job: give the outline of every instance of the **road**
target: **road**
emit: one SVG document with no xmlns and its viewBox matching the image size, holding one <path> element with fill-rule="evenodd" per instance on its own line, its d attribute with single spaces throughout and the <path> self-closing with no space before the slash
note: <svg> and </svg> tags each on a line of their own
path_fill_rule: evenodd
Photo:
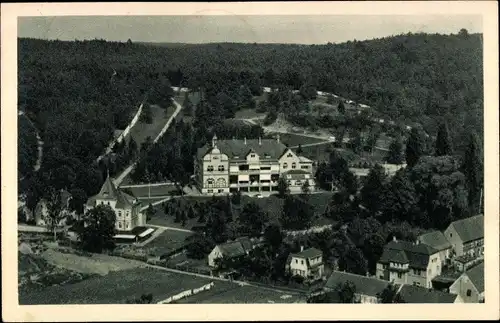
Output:
<svg viewBox="0 0 500 323">
<path fill-rule="evenodd" d="M 182 109 L 182 107 L 179 103 L 172 99 L 173 102 L 176 107 L 175 111 L 172 115 L 168 120 L 158 135 L 154 140 L 155 144 L 160 138 L 164 134 L 171 124 L 173 119 L 176 118 Z M 127 167 L 114 181 L 115 185 L 119 186 L 126 176 L 128 176 L 135 166 L 137 162 L 138 161 L 135 161 Z"/>
<path fill-rule="evenodd" d="M 147 226 L 163 229 L 168 230 L 177 231 L 182 232 L 193 233 L 195 232 L 191 230 L 178 228 L 165 226 L 149 224 L 148 222 Z"/>
</svg>

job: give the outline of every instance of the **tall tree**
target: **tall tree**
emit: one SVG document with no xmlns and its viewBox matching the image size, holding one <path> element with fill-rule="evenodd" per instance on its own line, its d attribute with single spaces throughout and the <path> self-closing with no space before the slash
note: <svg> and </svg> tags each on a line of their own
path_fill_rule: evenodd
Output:
<svg viewBox="0 0 500 323">
<path fill-rule="evenodd" d="M 282 243 L 283 239 L 283 235 L 281 231 L 281 227 L 277 224 L 269 224 L 265 229 L 264 233 L 264 237 L 266 242 L 272 249 L 276 251 L 280 246 Z"/>
<path fill-rule="evenodd" d="M 403 148 L 403 144 L 400 136 L 395 137 L 389 146 L 389 150 L 387 154 L 386 159 L 387 163 L 391 164 L 395 164 L 399 165 L 403 163 L 404 161 Z"/>
<path fill-rule="evenodd" d="M 335 291 L 337 294 L 338 299 L 340 303 L 355 303 L 355 301 L 356 287 L 352 281 L 347 281 L 343 283 L 338 283 L 335 288 Z"/>
<path fill-rule="evenodd" d="M 56 188 L 49 187 L 46 192 L 45 197 L 47 213 L 44 219 L 48 230 L 53 233 L 54 241 L 58 240 L 57 239 L 57 229 L 61 226 L 61 221 L 68 215 L 64 212 L 64 208 L 62 202 L 61 191 L 54 189 Z"/>
<path fill-rule="evenodd" d="M 115 244 L 113 238 L 115 234 L 115 228 L 116 214 L 111 207 L 104 205 L 98 205 L 86 213 L 84 217 L 84 223 L 86 224 L 81 234 L 80 239 L 83 249 L 90 252 L 100 253 L 104 250 L 111 250 L 115 248 Z"/>
<path fill-rule="evenodd" d="M 241 233 L 244 235 L 249 235 L 256 236 L 260 235 L 262 231 L 266 221 L 266 215 L 264 211 L 260 207 L 257 203 L 252 202 L 245 205 L 242 210 L 239 217 L 239 221 L 241 226 Z"/>
<path fill-rule="evenodd" d="M 289 189 L 288 184 L 286 180 L 282 175 L 278 180 L 278 194 L 280 198 L 283 198 L 290 193 Z"/>
<path fill-rule="evenodd" d="M 344 114 L 346 113 L 346 111 L 344 103 L 341 99 L 340 101 L 337 108 L 339 112 L 339 113 Z"/>
<path fill-rule="evenodd" d="M 417 212 L 418 204 L 418 196 L 412 181 L 411 180 L 408 173 L 405 169 L 399 169 L 392 178 L 388 188 L 383 210 L 382 209 L 384 221 L 388 221 L 392 220 L 398 222 L 407 221 L 412 223 L 413 217 Z"/>
<path fill-rule="evenodd" d="M 386 183 L 387 177 L 384 169 L 381 165 L 376 164 L 369 172 L 367 177 L 361 190 L 361 201 L 362 205 L 372 212 L 373 214 L 377 214 L 383 207 L 383 202 L 385 201 L 386 189 Z"/>
<path fill-rule="evenodd" d="M 469 139 L 465 153 L 463 158 L 463 162 L 461 166 L 461 170 L 466 177 L 468 192 L 468 202 L 470 210 L 473 214 L 481 211 L 479 207 L 482 202 L 481 192 L 483 187 L 483 160 L 478 138 L 475 133 L 470 133 Z"/>
<path fill-rule="evenodd" d="M 425 148 L 424 145 L 424 140 L 421 131 L 415 127 L 411 131 L 407 142 L 406 149 L 406 160 L 407 164 L 410 168 L 416 165 L 420 158 L 424 153 Z"/>
<path fill-rule="evenodd" d="M 444 123 L 441 123 L 438 129 L 435 145 L 435 154 L 436 156 L 440 156 L 451 155 L 452 153 L 452 149 L 449 135 L 447 123 L 443 122 Z"/>
<path fill-rule="evenodd" d="M 311 189 L 309 181 L 310 180 L 306 180 L 302 186 L 301 189 L 303 194 L 308 195 L 309 193 L 310 195 Z"/>
</svg>

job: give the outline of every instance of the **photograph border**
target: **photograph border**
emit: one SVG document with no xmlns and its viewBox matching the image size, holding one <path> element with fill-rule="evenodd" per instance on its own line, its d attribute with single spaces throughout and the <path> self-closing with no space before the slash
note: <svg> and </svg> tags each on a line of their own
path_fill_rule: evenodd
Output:
<svg viewBox="0 0 500 323">
<path fill-rule="evenodd" d="M 3 155 L 1 160 L 2 190 L 2 297 L 3 301 L 2 314 L 4 321 L 131 321 L 135 320 L 158 321 L 176 321 L 199 320 L 208 321 L 247 320 L 331 320 L 420 319 L 499 319 L 499 313 L 499 183 L 499 139 L 498 124 L 499 120 L 498 71 L 498 3 L 494 1 L 395 1 L 383 2 L 369 1 L 347 2 L 295 2 L 221 3 L 29 3 L 1 4 L 1 123 Z M 17 17 L 22 16 L 64 16 L 167 15 L 331 15 L 481 15 L 483 20 L 484 118 L 485 256 L 485 304 L 369 304 L 358 305 L 346 304 L 274 304 L 188 305 L 155 305 L 146 311 L 142 305 L 19 305 L 17 286 L 17 248 L 13 248 L 17 243 L 17 127 Z"/>
</svg>

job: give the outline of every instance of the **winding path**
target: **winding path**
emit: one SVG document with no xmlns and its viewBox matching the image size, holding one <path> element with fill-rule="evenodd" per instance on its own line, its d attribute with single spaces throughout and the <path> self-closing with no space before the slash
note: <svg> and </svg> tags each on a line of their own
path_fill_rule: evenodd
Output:
<svg viewBox="0 0 500 323">
<path fill-rule="evenodd" d="M 37 140 L 37 146 L 38 156 L 36 162 L 34 166 L 34 172 L 37 172 L 41 167 L 43 156 L 43 148 L 44 142 L 42 141 L 38 130 L 34 124 L 27 116 L 24 112 L 24 111 L 19 110 L 18 113 L 19 116 L 24 116 L 28 121 L 33 128 L 34 129 Z"/>
</svg>

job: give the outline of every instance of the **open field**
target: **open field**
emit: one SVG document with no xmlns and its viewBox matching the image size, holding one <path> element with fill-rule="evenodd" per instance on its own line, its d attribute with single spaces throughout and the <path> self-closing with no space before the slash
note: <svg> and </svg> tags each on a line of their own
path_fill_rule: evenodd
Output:
<svg viewBox="0 0 500 323">
<path fill-rule="evenodd" d="M 149 124 L 139 121 L 137 123 L 131 130 L 129 136 L 133 138 L 137 142 L 139 149 L 141 144 L 145 141 L 149 135 L 153 141 L 165 125 L 168 120 L 175 110 L 175 107 L 171 106 L 166 110 L 162 108 L 157 105 L 151 105 L 152 119 L 152 124 Z"/>
</svg>

